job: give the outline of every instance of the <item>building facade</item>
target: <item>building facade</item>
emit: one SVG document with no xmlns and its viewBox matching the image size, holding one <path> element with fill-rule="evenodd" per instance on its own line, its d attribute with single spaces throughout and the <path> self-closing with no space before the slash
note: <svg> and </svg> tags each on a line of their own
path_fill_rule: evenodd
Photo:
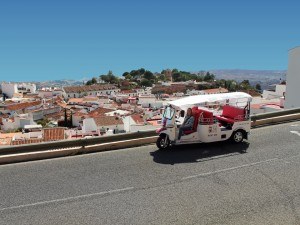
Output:
<svg viewBox="0 0 300 225">
<path fill-rule="evenodd" d="M 285 102 L 284 107 L 288 109 L 289 108 L 295 108 L 300 107 L 300 97 L 299 99 L 300 94 L 300 90 L 299 86 L 300 82 L 300 46 L 295 48 L 294 48 L 289 51 L 289 57 L 288 68 L 286 85 Z"/>
</svg>

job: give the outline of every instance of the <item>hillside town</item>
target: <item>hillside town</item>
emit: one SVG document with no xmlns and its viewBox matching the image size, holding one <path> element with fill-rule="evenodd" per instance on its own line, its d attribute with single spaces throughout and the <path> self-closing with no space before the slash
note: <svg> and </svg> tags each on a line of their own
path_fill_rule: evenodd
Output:
<svg viewBox="0 0 300 225">
<path fill-rule="evenodd" d="M 285 90 L 285 82 L 270 86 L 269 90 L 262 91 L 259 86 L 252 87 L 247 80 L 238 83 L 232 80 L 216 80 L 214 75 L 207 72 L 203 72 L 196 74 L 175 70 L 164 70 L 160 73 L 153 73 L 142 68 L 129 72 L 125 72 L 121 78 L 114 75 L 109 71 L 107 75 L 102 75 L 97 78 L 95 77 L 83 84 L 78 86 L 44 87 L 37 88 L 34 83 L 15 83 L 5 82 L 1 83 L 0 108 L 0 145 L 16 145 L 61 140 L 67 139 L 86 138 L 155 129 L 161 126 L 161 118 L 164 106 L 170 101 L 186 96 L 197 95 L 205 95 L 238 91 L 243 91 L 253 95 L 252 113 L 265 112 L 279 110 L 283 107 L 283 102 Z"/>
</svg>

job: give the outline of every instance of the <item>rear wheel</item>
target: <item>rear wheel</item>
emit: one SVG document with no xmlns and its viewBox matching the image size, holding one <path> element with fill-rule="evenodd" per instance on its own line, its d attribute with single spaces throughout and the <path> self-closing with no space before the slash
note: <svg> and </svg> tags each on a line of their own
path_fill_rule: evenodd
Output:
<svg viewBox="0 0 300 225">
<path fill-rule="evenodd" d="M 231 138 L 234 143 L 239 143 L 243 141 L 244 137 L 244 132 L 242 130 L 238 130 L 233 133 L 232 138 Z"/>
<path fill-rule="evenodd" d="M 161 150 L 164 150 L 169 148 L 170 142 L 168 137 L 167 136 L 167 135 L 163 136 L 159 136 L 156 142 L 157 147 Z"/>
</svg>

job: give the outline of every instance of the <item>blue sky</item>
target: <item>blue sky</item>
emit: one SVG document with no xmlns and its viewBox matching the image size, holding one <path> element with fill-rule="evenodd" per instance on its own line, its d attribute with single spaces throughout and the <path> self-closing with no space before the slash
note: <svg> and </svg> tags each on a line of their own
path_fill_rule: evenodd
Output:
<svg viewBox="0 0 300 225">
<path fill-rule="evenodd" d="M 299 28 L 300 16 L 299 12 L 300 4 L 295 1 L 262 1 L 254 0 L 250 1 L 216 0 L 207 1 L 195 0 L 164 0 L 155 0 L 147 1 L 143 0 L 75 1 L 43 1 L 1 1 L 0 6 L 0 81 L 20 81 L 65 79 L 78 79 L 106 74 L 111 69 L 117 76 L 126 71 L 143 67 L 152 71 L 160 71 L 166 68 L 177 68 L 182 70 L 191 71 L 215 69 L 254 69 L 279 70 L 287 68 L 288 50 L 300 44 L 300 33 Z"/>
</svg>

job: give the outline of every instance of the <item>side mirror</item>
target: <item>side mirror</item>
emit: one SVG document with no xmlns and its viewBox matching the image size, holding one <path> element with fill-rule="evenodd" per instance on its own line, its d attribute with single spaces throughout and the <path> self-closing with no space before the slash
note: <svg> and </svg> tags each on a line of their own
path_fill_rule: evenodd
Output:
<svg viewBox="0 0 300 225">
<path fill-rule="evenodd" d="M 180 112 L 180 117 L 184 117 L 185 116 L 185 112 L 186 111 L 182 110 Z"/>
</svg>

